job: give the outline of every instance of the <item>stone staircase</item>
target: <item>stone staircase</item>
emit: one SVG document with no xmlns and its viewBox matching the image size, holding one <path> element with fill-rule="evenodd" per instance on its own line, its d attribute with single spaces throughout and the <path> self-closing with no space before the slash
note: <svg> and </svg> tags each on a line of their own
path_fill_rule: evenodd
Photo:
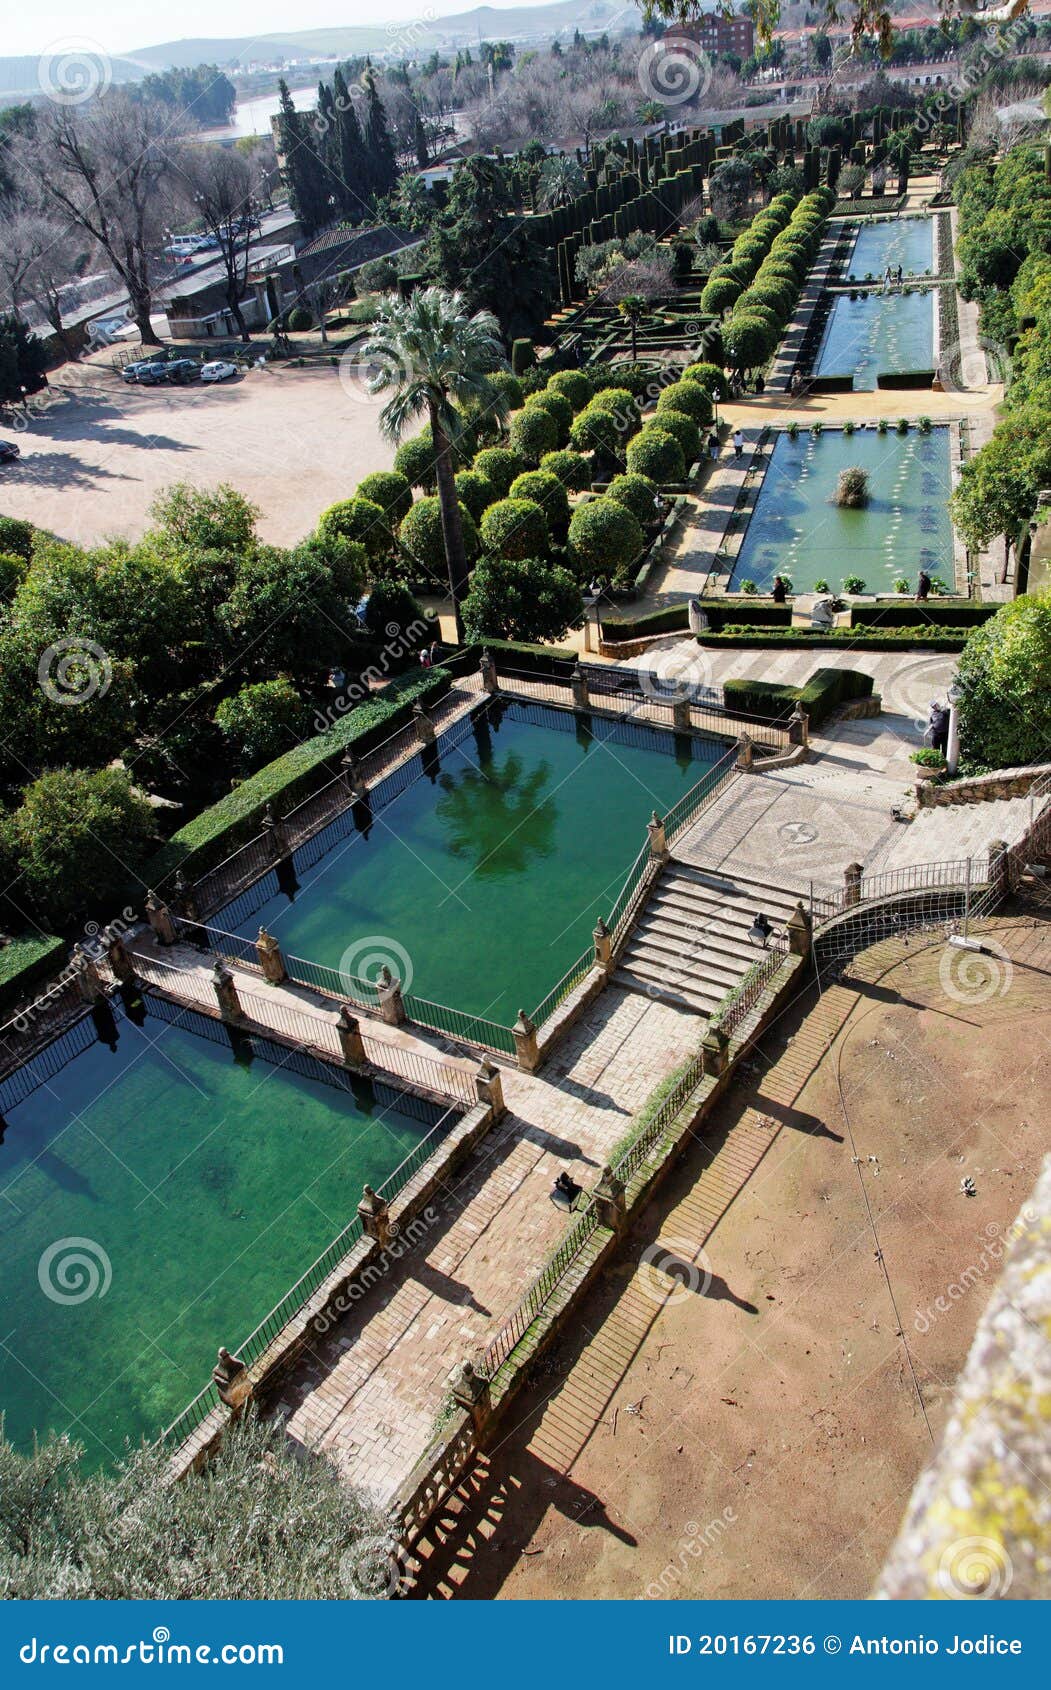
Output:
<svg viewBox="0 0 1051 1690">
<path fill-rule="evenodd" d="M 702 869 L 673 858 L 666 866 L 628 942 L 615 975 L 616 984 L 670 1004 L 707 1017 L 728 991 L 735 987 L 761 955 L 761 947 L 747 936 L 756 913 L 762 910 L 775 930 L 782 930 L 797 901 L 807 902 L 804 893 L 746 876 Z"/>
</svg>

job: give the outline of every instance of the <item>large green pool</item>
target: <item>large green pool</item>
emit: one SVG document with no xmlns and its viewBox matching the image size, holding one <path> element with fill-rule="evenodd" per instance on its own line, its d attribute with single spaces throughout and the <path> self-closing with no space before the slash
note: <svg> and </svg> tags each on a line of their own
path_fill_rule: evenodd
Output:
<svg viewBox="0 0 1051 1690">
<path fill-rule="evenodd" d="M 139 1027 L 121 1013 L 115 1051 L 97 1040 L 78 1050 L 94 1032 L 90 1020 L 66 1038 L 70 1060 L 20 1103 L 7 1107 L 0 1156 L 0 1263 L 4 1292 L 0 1379 L 7 1434 L 21 1448 L 52 1427 L 82 1441 L 92 1464 L 119 1455 L 124 1441 L 157 1433 L 207 1384 L 219 1344 L 238 1345 L 354 1216 L 363 1182 L 382 1183 L 439 1118 L 439 1110 L 267 1042 L 240 1040 L 236 1054 L 222 1025 L 158 1004 Z"/>
<path fill-rule="evenodd" d="M 654 808 L 663 814 L 728 748 L 728 744 L 672 736 L 659 730 L 590 717 L 588 726 L 568 711 L 511 702 L 491 709 L 457 746 L 442 748 L 438 768 L 378 811 L 367 835 L 335 826 L 316 843 L 313 868 L 297 868 L 301 884 L 292 901 L 277 889 L 273 875 L 216 922 L 251 938 L 263 923 L 290 954 L 372 979 L 384 960 L 419 997 L 509 1025 L 520 1007 L 532 1011 L 586 947 L 597 917 L 606 915 L 645 836 L 645 825 Z"/>
<path fill-rule="evenodd" d="M 817 377 L 852 375 L 855 391 L 875 391 L 879 374 L 930 370 L 934 364 L 933 339 L 936 290 L 904 292 L 897 291 L 860 293 L 855 299 L 844 293 L 837 296 L 824 333 L 815 368 Z"/>
<path fill-rule="evenodd" d="M 934 270 L 933 223 L 931 217 L 905 217 L 862 224 L 859 228 L 847 269 L 850 275 L 859 281 L 868 276 L 882 279 L 888 265 L 894 270 L 900 265 L 906 275 L 921 275 Z"/>
<path fill-rule="evenodd" d="M 837 592 L 848 574 L 862 577 L 869 592 L 891 592 L 896 577 L 903 576 L 914 582 L 921 565 L 951 583 L 953 579 L 953 540 L 947 504 L 951 485 L 949 430 L 936 426 L 926 436 L 913 427 L 904 436 L 859 427 L 852 436 L 829 428 L 816 438 L 806 431 L 793 440 L 784 431 L 778 435 L 732 576 L 734 588 L 748 578 L 766 592 L 779 572 L 790 576 L 796 592 L 811 592 L 820 578 Z M 841 468 L 860 466 L 869 471 L 870 501 L 862 510 L 844 510 L 831 503 Z"/>
</svg>

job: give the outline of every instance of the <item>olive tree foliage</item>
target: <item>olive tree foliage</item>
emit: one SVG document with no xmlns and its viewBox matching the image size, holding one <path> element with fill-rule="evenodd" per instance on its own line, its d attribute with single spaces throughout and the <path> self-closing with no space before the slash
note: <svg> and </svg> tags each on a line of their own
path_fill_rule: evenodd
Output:
<svg viewBox="0 0 1051 1690">
<path fill-rule="evenodd" d="M 362 1497 L 342 1484 L 334 1468 L 321 1457 L 294 1458 L 282 1429 L 250 1417 L 229 1430 L 219 1450 L 204 1470 L 175 1483 L 165 1482 L 170 1452 L 158 1444 L 131 1452 L 112 1468 L 85 1472 L 78 1447 L 64 1437 L 53 1437 L 25 1455 L 0 1437 L 0 1597 L 5 1599 L 348 1600 L 387 1596 L 393 1544 L 386 1521 Z"/>
<path fill-rule="evenodd" d="M 174 185 L 186 131 L 183 119 L 169 108 L 148 99 L 138 100 L 115 88 L 80 106 L 44 100 L 38 108 L 32 134 L 20 137 L 12 149 L 21 182 L 60 223 L 87 236 L 103 254 L 127 290 L 134 316 L 144 344 L 160 344 L 151 324 L 151 254 L 161 245 L 171 214 Z"/>
</svg>

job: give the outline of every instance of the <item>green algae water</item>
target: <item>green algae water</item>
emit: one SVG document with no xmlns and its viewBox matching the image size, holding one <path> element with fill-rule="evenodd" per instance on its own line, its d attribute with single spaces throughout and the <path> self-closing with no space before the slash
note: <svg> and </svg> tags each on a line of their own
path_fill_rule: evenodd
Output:
<svg viewBox="0 0 1051 1690">
<path fill-rule="evenodd" d="M 353 1218 L 363 1183 L 381 1184 L 438 1120 L 441 1111 L 266 1041 L 238 1038 L 236 1051 L 222 1025 L 170 1006 L 154 1005 L 141 1027 L 119 1014 L 115 1050 L 95 1040 L 5 1113 L 0 1159 L 0 1266 L 4 1287 L 0 1380 L 7 1436 L 22 1449 L 52 1428 L 80 1441 L 92 1466 L 115 1459 L 126 1440 L 155 1435 L 207 1384 L 219 1344 L 235 1348 Z"/>
<path fill-rule="evenodd" d="M 895 578 L 903 575 L 914 585 L 920 567 L 953 583 L 953 540 L 948 508 L 951 479 L 948 428 L 935 427 L 926 435 L 912 427 L 906 435 L 859 428 L 851 435 L 829 428 L 816 438 L 806 431 L 794 440 L 780 432 L 732 574 L 733 586 L 749 578 L 767 592 L 777 573 L 788 574 L 797 593 L 814 591 L 819 578 L 837 592 L 848 574 L 862 577 L 869 592 L 892 592 Z M 832 501 L 841 468 L 862 466 L 869 474 L 870 502 L 859 510 L 840 509 Z"/>
<path fill-rule="evenodd" d="M 928 217 L 907 217 L 862 224 L 859 229 L 847 268 L 848 273 L 859 281 L 870 275 L 877 279 L 882 278 L 889 265 L 895 272 L 900 264 L 905 275 L 921 275 L 934 270 L 933 220 Z"/>
<path fill-rule="evenodd" d="M 368 832 L 337 838 L 311 869 L 297 869 L 301 883 L 290 902 L 268 876 L 266 901 L 238 899 L 236 931 L 250 939 L 263 923 L 289 954 L 373 980 L 382 961 L 419 997 L 509 1025 L 521 1007 L 531 1012 L 585 949 L 598 916 L 606 916 L 642 843 L 652 810 L 664 814 L 729 748 L 728 744 L 682 737 L 591 716 L 585 723 L 567 711 L 508 702 L 490 708 L 458 746 L 441 748 L 437 766 L 377 813 Z M 233 925 L 221 911 L 216 926 Z"/>
<path fill-rule="evenodd" d="M 936 290 L 861 294 L 853 299 L 845 293 L 837 296 L 824 333 L 815 369 L 817 377 L 853 375 L 854 391 L 875 391 L 878 375 L 932 369 L 934 360 L 933 341 Z"/>
</svg>

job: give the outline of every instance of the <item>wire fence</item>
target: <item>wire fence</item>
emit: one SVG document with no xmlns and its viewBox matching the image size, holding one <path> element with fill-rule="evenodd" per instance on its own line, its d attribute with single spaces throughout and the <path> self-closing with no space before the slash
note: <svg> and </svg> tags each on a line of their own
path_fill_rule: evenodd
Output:
<svg viewBox="0 0 1051 1690">
<path fill-rule="evenodd" d="M 582 1214 L 577 1218 L 541 1272 L 534 1280 L 521 1300 L 484 1350 L 480 1365 L 486 1376 L 492 1379 L 545 1306 L 598 1227 L 598 1213 L 594 1202 L 589 1202 Z"/>
<path fill-rule="evenodd" d="M 780 751 L 790 745 L 790 732 L 785 722 L 767 718 L 737 716 L 718 703 L 711 688 L 677 679 L 668 680 L 642 670 L 582 665 L 583 695 L 575 692 L 569 675 L 540 677 L 531 673 L 501 668 L 499 674 L 501 689 L 531 701 L 547 703 L 567 712 L 581 708 L 583 702 L 659 728 L 665 732 L 680 732 L 685 728 L 718 740 L 737 739 L 745 732 L 761 748 Z M 686 720 L 680 713 L 685 706 Z"/>
</svg>

